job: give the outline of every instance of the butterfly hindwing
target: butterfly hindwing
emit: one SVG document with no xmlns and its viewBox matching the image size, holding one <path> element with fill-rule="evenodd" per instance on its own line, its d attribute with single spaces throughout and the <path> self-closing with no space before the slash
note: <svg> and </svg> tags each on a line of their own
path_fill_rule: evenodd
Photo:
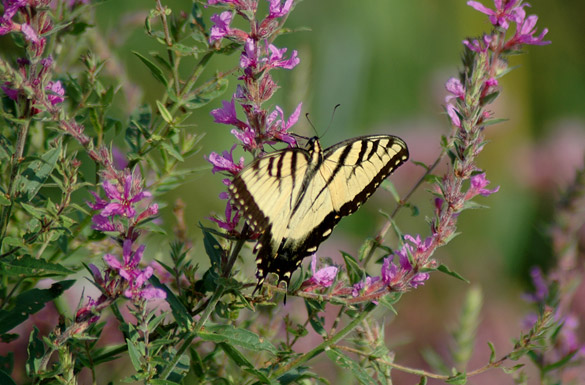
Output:
<svg viewBox="0 0 585 385">
<path fill-rule="evenodd" d="M 333 228 L 341 218 L 354 212 L 366 201 L 389 174 L 408 159 L 408 151 L 405 143 L 397 137 L 386 135 L 375 135 L 348 139 L 322 151 L 316 137 L 309 142 L 308 149 L 292 148 L 276 151 L 256 160 L 241 171 L 233 180 L 229 188 L 232 199 L 254 231 L 261 234 L 256 247 L 258 289 L 268 274 L 273 272 L 288 284 L 292 275 L 304 258 L 315 252 L 320 244 L 330 236 Z"/>
</svg>

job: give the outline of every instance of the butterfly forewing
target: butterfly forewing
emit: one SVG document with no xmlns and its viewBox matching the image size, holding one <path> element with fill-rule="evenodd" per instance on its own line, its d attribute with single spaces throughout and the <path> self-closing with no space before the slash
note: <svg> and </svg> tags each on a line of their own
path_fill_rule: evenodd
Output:
<svg viewBox="0 0 585 385">
<path fill-rule="evenodd" d="M 405 143 L 397 137 L 386 135 L 373 135 L 346 140 L 322 151 L 316 139 L 311 140 L 309 150 L 294 148 L 277 151 L 256 160 L 234 178 L 229 188 L 234 204 L 242 211 L 245 218 L 255 231 L 261 234 L 256 247 L 258 289 L 268 274 L 273 272 L 288 284 L 292 273 L 300 264 L 303 258 L 315 252 L 321 242 L 325 240 L 342 217 L 350 214 L 369 198 L 383 180 L 395 169 L 408 159 L 408 151 Z"/>
</svg>

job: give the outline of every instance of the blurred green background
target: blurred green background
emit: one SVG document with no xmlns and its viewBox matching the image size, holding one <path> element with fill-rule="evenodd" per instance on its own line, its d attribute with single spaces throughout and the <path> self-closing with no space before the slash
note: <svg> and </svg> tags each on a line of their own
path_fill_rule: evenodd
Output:
<svg viewBox="0 0 585 385">
<path fill-rule="evenodd" d="M 570 181 L 576 167 L 582 167 L 585 142 L 585 27 L 581 20 L 585 12 L 585 3 L 577 0 L 558 2 L 534 0 L 526 12 L 539 15 L 538 31 L 548 27 L 551 46 L 528 46 L 526 54 L 514 57 L 510 65 L 518 67 L 501 81 L 502 94 L 493 106 L 495 117 L 510 119 L 486 130 L 489 142 L 478 161 L 494 187 L 500 185 L 500 191 L 488 198 L 477 198 L 490 209 L 464 212 L 459 221 L 461 235 L 434 256 L 483 289 L 485 300 L 477 357 L 478 364 L 488 359 L 485 338 L 495 341 L 501 352 L 510 347 L 510 338 L 517 336 L 526 307 L 520 295 L 530 288 L 527 271 L 534 265 L 550 266 L 554 264 L 547 232 L 558 191 Z M 391 133 L 402 137 L 409 144 L 412 160 L 431 163 L 439 152 L 439 139 L 449 128 L 442 109 L 445 80 L 457 74 L 463 39 L 491 30 L 486 16 L 467 6 L 464 0 L 379 1 L 322 0 L 299 2 L 288 20 L 287 27 L 302 30 L 277 38 L 275 45 L 299 52 L 301 64 L 292 71 L 280 70 L 272 72 L 281 87 L 273 99 L 273 105 L 281 105 L 288 116 L 299 102 L 303 102 L 303 113 L 309 113 L 324 147 L 353 136 L 375 133 Z M 445 334 L 453 324 L 462 299 L 470 285 L 435 273 L 424 286 L 405 296 L 398 306 L 399 315 L 386 330 L 391 344 L 410 343 L 398 348 L 398 362 L 420 365 L 419 349 L 431 346 L 440 351 L 448 349 Z M 118 53 L 128 72 L 129 81 L 144 89 L 144 99 L 152 105 L 162 91 L 130 50 L 145 52 L 156 48 L 137 26 L 143 20 L 135 13 L 152 3 L 137 0 L 121 2 L 108 2 L 98 8 L 98 26 L 106 38 L 121 39 Z M 224 203 L 216 197 L 223 190 L 222 177 L 207 170 L 198 174 L 197 178 L 165 196 L 168 207 L 162 213 L 166 226 L 172 226 L 173 216 L 170 207 L 178 197 L 185 201 L 190 234 L 195 241 L 195 252 L 205 264 L 197 222 L 212 225 L 205 218 L 213 212 L 223 213 Z M 339 248 L 355 255 L 362 239 L 375 234 L 383 221 L 377 210 L 391 211 L 394 204 L 389 192 L 379 191 L 360 212 L 344 220 L 318 253 L 339 261 Z M 192 168 L 207 166 L 202 155 L 229 149 L 234 141 L 228 127 L 212 123 L 208 110 L 221 106 L 218 100 L 194 117 L 195 132 L 205 134 L 201 153 L 184 166 Z M 413 218 L 406 209 L 396 218 L 404 233 L 430 235 L 424 216 L 431 216 L 431 197 L 422 187 L 413 200 L 421 214 Z M 402 167 L 391 179 L 401 193 L 406 192 L 422 173 L 422 169 L 411 164 Z M 213 61 L 211 67 L 226 70 L 237 63 L 238 55 Z M 297 134 L 315 135 L 309 124 L 303 116 L 295 127 Z M 190 10 L 190 1 L 167 1 L 174 12 Z M 235 74 L 223 99 L 229 99 L 237 83 Z M 498 376 L 478 378 L 476 383 L 494 383 Z M 339 107 L 327 132 L 334 106 L 339 103 Z M 210 7 L 205 10 L 205 20 L 216 10 Z"/>
<path fill-rule="evenodd" d="M 538 31 L 548 27 L 551 46 L 528 46 L 526 54 L 511 58 L 516 69 L 501 80 L 502 94 L 492 107 L 496 118 L 507 118 L 506 122 L 488 128 L 485 133 L 489 141 L 478 162 L 494 187 L 500 185 L 500 191 L 488 198 L 479 197 L 477 201 L 491 208 L 464 212 L 459 221 L 460 236 L 434 256 L 482 288 L 486 299 L 476 357 L 478 364 L 486 361 L 489 353 L 484 339 L 493 339 L 502 353 L 518 333 L 526 307 L 520 295 L 530 288 L 528 272 L 531 265 L 554 266 L 547 229 L 558 193 L 571 179 L 575 168 L 582 167 L 585 144 L 585 41 L 585 2 L 576 0 L 555 1 L 533 0 L 526 12 L 539 15 Z M 486 16 L 467 6 L 464 0 L 405 1 L 393 0 L 324 0 L 298 2 L 285 26 L 300 30 L 277 38 L 275 45 L 298 51 L 301 62 L 293 71 L 279 70 L 271 72 L 281 87 L 268 110 L 279 104 L 288 116 L 301 101 L 303 114 L 293 131 L 310 136 L 316 134 L 303 115 L 308 112 L 324 147 L 357 135 L 384 133 L 399 135 L 408 143 L 412 160 L 431 163 L 440 151 L 439 139 L 450 127 L 442 109 L 445 82 L 458 71 L 463 38 L 491 30 Z M 462 298 L 470 285 L 437 273 L 422 287 L 405 295 L 397 307 L 400 315 L 386 328 L 390 345 L 398 350 L 397 362 L 420 367 L 420 349 L 431 346 L 442 352 L 447 349 L 446 334 L 455 321 Z M 144 54 L 161 48 L 145 35 L 142 26 L 152 2 L 127 0 L 105 2 L 97 8 L 96 27 L 104 41 L 117 46 L 114 53 L 98 53 L 121 65 L 116 71 L 127 77 L 117 117 L 127 119 L 129 109 L 144 101 L 154 106 L 163 91 L 131 50 Z M 171 208 L 178 197 L 185 202 L 190 237 L 194 240 L 194 254 L 201 264 L 207 264 L 197 223 L 214 226 L 206 217 L 214 213 L 223 214 L 224 202 L 216 198 L 224 188 L 221 175 L 213 175 L 202 155 L 229 149 L 234 140 L 229 127 L 213 123 L 208 111 L 221 105 L 218 99 L 192 117 L 193 132 L 204 135 L 201 152 L 184 165 L 188 168 L 207 167 L 192 180 L 163 198 L 167 205 L 162 211 L 163 226 L 171 230 L 175 220 Z M 340 261 L 338 249 L 356 255 L 363 238 L 375 235 L 383 221 L 377 210 L 392 211 L 395 202 L 387 191 L 379 191 L 358 213 L 342 221 L 329 240 L 321 246 L 319 255 Z M 415 218 L 405 209 L 396 218 L 404 233 L 430 235 L 424 217 L 432 215 L 431 195 L 422 187 L 412 200 L 421 211 Z M 400 193 L 405 194 L 424 171 L 410 163 L 397 171 L 391 179 Z M 207 74 L 231 68 L 239 62 L 238 54 L 213 60 Z M 190 12 L 191 1 L 163 1 L 175 12 Z M 151 253 L 160 256 L 167 248 L 160 242 L 151 242 Z M 222 99 L 229 100 L 237 82 L 237 74 L 230 77 L 230 88 Z M 494 383 L 498 377 L 485 376 L 473 383 Z M 206 22 L 217 9 L 210 7 L 203 11 Z M 335 105 L 342 105 L 330 119 Z M 388 243 L 396 247 L 396 240 L 390 237 Z M 337 384 L 352 383 L 339 378 Z"/>
</svg>

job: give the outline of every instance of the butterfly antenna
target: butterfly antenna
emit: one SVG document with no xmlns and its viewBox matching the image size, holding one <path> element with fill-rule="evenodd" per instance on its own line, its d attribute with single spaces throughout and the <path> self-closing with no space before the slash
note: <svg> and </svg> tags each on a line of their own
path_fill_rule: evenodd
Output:
<svg viewBox="0 0 585 385">
<path fill-rule="evenodd" d="M 325 132 L 324 132 L 322 136 L 325 136 L 326 132 L 327 133 L 331 126 L 337 109 L 342 104 L 339 104 L 335 105 L 333 110 L 331 116 L 330 120 Z"/>
<path fill-rule="evenodd" d="M 315 133 L 315 136 L 318 136 L 317 130 L 316 129 L 310 118 L 310 116 L 308 112 L 305 115 L 306 118 L 312 128 Z"/>
</svg>

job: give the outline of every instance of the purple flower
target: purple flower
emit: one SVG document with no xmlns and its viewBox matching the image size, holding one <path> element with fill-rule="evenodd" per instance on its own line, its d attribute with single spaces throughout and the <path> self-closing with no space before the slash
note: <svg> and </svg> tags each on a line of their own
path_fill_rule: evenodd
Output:
<svg viewBox="0 0 585 385">
<path fill-rule="evenodd" d="M 393 258 L 392 257 L 388 257 L 384 259 L 381 271 L 381 277 L 384 284 L 387 285 L 391 284 L 393 280 L 396 276 L 398 271 L 398 267 L 392 262 Z"/>
<path fill-rule="evenodd" d="M 519 44 L 538 45 L 546 45 L 552 43 L 549 41 L 543 41 L 544 36 L 548 33 L 548 29 L 544 28 L 539 36 L 533 36 L 536 32 L 536 25 L 538 18 L 536 15 L 532 15 L 524 19 L 524 18 L 518 23 L 518 27 L 515 35 L 508 44 L 511 45 Z"/>
<path fill-rule="evenodd" d="M 87 303 L 76 312 L 76 316 L 75 318 L 77 322 L 87 322 L 90 324 L 96 323 L 100 319 L 100 315 L 94 313 L 94 309 L 99 302 L 89 297 Z"/>
<path fill-rule="evenodd" d="M 231 101 L 222 101 L 222 108 L 215 109 L 211 111 L 211 114 L 214 118 L 214 122 L 229 125 L 233 125 L 241 129 L 245 129 L 248 125 L 238 119 L 235 106 L 234 97 L 232 97 Z"/>
<path fill-rule="evenodd" d="M 313 254 L 311 264 L 312 277 L 308 280 L 308 284 L 317 286 L 326 287 L 330 287 L 334 282 L 338 272 L 338 267 L 334 266 L 327 266 L 320 269 L 316 271 L 316 256 L 317 255 Z"/>
<path fill-rule="evenodd" d="M 224 37 L 230 34 L 231 31 L 229 26 L 232 20 L 233 14 L 229 11 L 225 11 L 220 14 L 216 14 L 211 17 L 211 21 L 215 23 L 215 25 L 211 27 L 209 42 L 211 43 L 217 40 L 220 40 Z"/>
<path fill-rule="evenodd" d="M 145 247 L 145 245 L 140 245 L 136 251 L 132 251 L 132 241 L 129 239 L 125 239 L 123 246 L 123 264 L 113 254 L 105 254 L 104 259 L 110 268 L 117 271 L 124 278 L 129 281 L 133 280 L 139 273 L 139 269 L 137 267 L 142 258 Z"/>
<path fill-rule="evenodd" d="M 247 38 L 244 44 L 244 49 L 240 57 L 240 67 L 245 69 L 251 67 L 255 68 L 258 63 L 257 49 L 257 44 L 255 40 L 251 38 Z"/>
<path fill-rule="evenodd" d="M 233 209 L 231 202 L 227 202 L 225 212 L 225 220 L 218 217 L 209 217 L 209 219 L 217 223 L 220 228 L 224 229 L 229 232 L 231 232 L 235 230 L 238 224 L 241 217 L 239 211 Z M 223 195 L 227 197 L 227 194 Z"/>
<path fill-rule="evenodd" d="M 133 218 L 136 214 L 134 207 L 134 203 L 138 202 L 143 199 L 151 196 L 150 192 L 143 191 L 139 188 L 137 189 L 134 182 L 132 174 L 128 173 L 124 178 L 124 184 L 122 193 L 119 190 L 120 185 L 113 185 L 110 181 L 106 180 L 102 185 L 110 202 L 102 209 L 101 216 L 108 217 L 115 215 L 119 215 L 130 218 Z"/>
<path fill-rule="evenodd" d="M 445 85 L 446 88 L 449 93 L 450 94 L 446 96 L 445 101 L 447 103 L 454 99 L 459 99 L 463 100 L 465 96 L 465 89 L 461 82 L 458 78 L 452 77 L 447 82 Z"/>
<path fill-rule="evenodd" d="M 538 304 L 543 304 L 545 303 L 549 293 L 548 285 L 544 276 L 541 269 L 537 267 L 532 268 L 530 273 L 535 290 L 535 293 L 523 295 L 525 299 L 531 302 L 534 302 Z"/>
<path fill-rule="evenodd" d="M 266 122 L 268 127 L 267 131 L 276 139 L 287 143 L 291 145 L 296 145 L 296 140 L 289 134 L 287 132 L 298 120 L 301 111 L 302 103 L 300 103 L 295 110 L 291 115 L 288 120 L 285 120 L 284 114 L 282 109 L 278 106 L 276 106 L 274 111 L 268 116 Z M 280 119 L 277 119 L 280 114 Z"/>
<path fill-rule="evenodd" d="M 92 228 L 99 231 L 104 232 L 123 232 L 123 227 L 118 223 L 112 220 L 112 218 L 102 216 L 98 214 L 92 217 Z"/>
<path fill-rule="evenodd" d="M 460 128 L 461 126 L 461 121 L 459 115 L 459 113 L 456 108 L 453 104 L 447 104 L 446 109 L 447 107 L 447 113 L 450 118 L 453 125 Z"/>
<path fill-rule="evenodd" d="M 415 238 L 409 235 L 404 236 L 405 241 L 409 241 L 410 243 L 405 242 L 403 246 L 400 250 L 394 253 L 399 257 L 399 262 L 402 269 L 407 272 L 411 271 L 413 268 L 410 257 L 416 263 L 425 252 L 431 248 L 433 240 L 433 238 L 429 237 L 422 241 L 419 234 Z M 424 284 L 424 282 L 430 278 L 430 273 L 416 273 L 409 283 L 414 289 L 420 285 Z"/>
<path fill-rule="evenodd" d="M 27 40 L 33 43 L 39 43 L 42 41 L 41 40 L 37 34 L 37 32 L 28 24 L 22 24 L 20 28 L 21 31 Z"/>
<path fill-rule="evenodd" d="M 47 96 L 50 103 L 53 105 L 60 103 L 62 103 L 64 100 L 65 91 L 60 81 L 55 81 L 57 82 L 50 81 L 47 86 L 46 89 L 50 92 L 48 96 Z"/>
<path fill-rule="evenodd" d="M 376 282 L 380 280 L 380 277 L 372 277 L 368 276 L 364 281 L 361 281 L 353 285 L 352 291 L 352 295 L 353 297 L 357 297 L 368 292 L 368 288 L 369 290 Z"/>
<path fill-rule="evenodd" d="M 231 130 L 231 132 L 242 144 L 244 148 L 249 151 L 253 150 L 259 147 L 256 141 L 256 134 L 254 130 L 250 128 L 247 128 L 243 131 L 235 129 Z"/>
<path fill-rule="evenodd" d="M 471 50 L 478 53 L 486 53 L 488 50 L 493 39 L 493 36 L 484 34 L 484 35 L 481 41 L 476 39 L 475 39 L 471 41 L 467 40 L 463 40 L 463 44 L 466 46 Z"/>
<path fill-rule="evenodd" d="M 524 18 L 525 14 L 524 7 L 530 4 L 519 4 L 521 0 L 494 0 L 496 10 L 489 9 L 482 4 L 476 1 L 468 1 L 467 4 L 473 8 L 489 16 L 489 20 L 494 26 L 504 28 L 506 31 L 509 27 L 509 20 L 518 23 Z"/>
<path fill-rule="evenodd" d="M 147 266 L 144 270 L 139 272 L 134 278 L 133 280 L 129 281 L 129 288 L 125 290 L 124 294 L 127 298 L 131 298 L 135 300 L 142 299 L 148 300 L 153 299 L 161 298 L 162 299 L 166 298 L 166 293 L 161 289 L 155 288 L 150 285 L 145 285 L 153 273 L 153 269 L 151 266 Z"/>
<path fill-rule="evenodd" d="M 9 98 L 15 101 L 17 101 L 19 93 L 19 90 L 17 89 L 11 88 L 11 83 L 9 82 L 5 82 L 3 86 L 0 87 Z"/>
<path fill-rule="evenodd" d="M 207 159 L 213 166 L 212 173 L 215 173 L 219 171 L 227 171 L 234 175 L 235 175 L 241 171 L 244 165 L 244 158 L 241 156 L 239 164 L 236 164 L 233 159 L 233 151 L 238 145 L 234 144 L 229 152 L 227 150 L 223 151 L 222 155 L 212 152 Z"/>
<path fill-rule="evenodd" d="M 481 173 L 471 177 L 470 181 L 471 185 L 465 195 L 465 200 L 469 200 L 478 195 L 486 196 L 486 197 L 498 191 L 499 191 L 499 186 L 491 190 L 485 188 L 490 182 L 486 177 L 485 173 Z"/>
<path fill-rule="evenodd" d="M 4 13 L 0 19 L 0 35 L 3 35 L 15 30 L 19 30 L 19 25 L 13 22 L 12 19 L 19 10 L 19 8 L 27 6 L 27 0 L 3 0 Z"/>
<path fill-rule="evenodd" d="M 275 46 L 271 44 L 267 47 L 270 51 L 270 55 L 268 59 L 268 66 L 272 68 L 279 67 L 287 69 L 291 69 L 295 67 L 301 61 L 297 56 L 297 51 L 293 50 L 291 57 L 288 59 L 284 59 L 284 55 L 288 49 L 286 48 L 279 49 Z"/>
<path fill-rule="evenodd" d="M 290 10 L 292 6 L 293 0 L 286 0 L 284 4 L 281 5 L 281 0 L 268 0 L 270 4 L 268 18 L 272 18 L 281 17 L 285 16 Z"/>
</svg>

